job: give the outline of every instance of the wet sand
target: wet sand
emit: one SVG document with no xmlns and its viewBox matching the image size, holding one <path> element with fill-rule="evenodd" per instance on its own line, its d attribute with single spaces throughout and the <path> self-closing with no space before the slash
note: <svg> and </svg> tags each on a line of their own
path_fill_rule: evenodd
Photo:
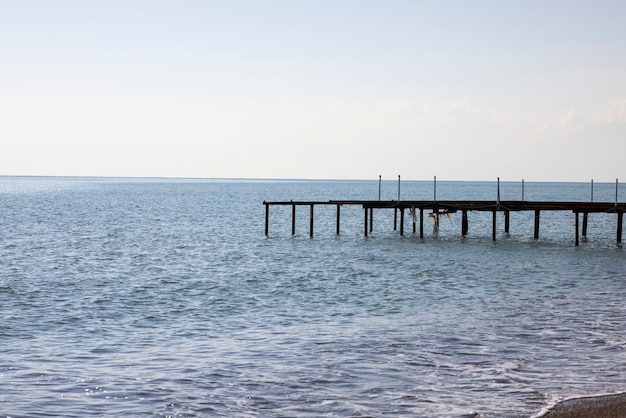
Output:
<svg viewBox="0 0 626 418">
<path fill-rule="evenodd" d="M 542 416 L 542 418 L 626 418 L 626 393 L 623 394 L 575 399 L 565 401 L 559 404 Z"/>
</svg>

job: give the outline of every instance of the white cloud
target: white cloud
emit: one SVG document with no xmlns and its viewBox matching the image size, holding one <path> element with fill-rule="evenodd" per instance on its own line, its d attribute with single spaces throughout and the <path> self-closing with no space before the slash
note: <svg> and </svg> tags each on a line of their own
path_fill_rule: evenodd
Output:
<svg viewBox="0 0 626 418">
<path fill-rule="evenodd" d="M 601 124 L 626 124 L 626 99 L 613 99 L 602 106 L 594 109 L 590 112 L 587 118 L 590 123 Z"/>
<path fill-rule="evenodd" d="M 3 131 L 8 143 L 0 159 L 5 174 L 38 173 L 84 175 L 159 175 L 213 177 L 277 177 L 368 178 L 382 173 L 386 177 L 401 174 L 407 178 L 428 178 L 434 174 L 453 179 L 484 179 L 499 175 L 510 178 L 529 176 L 529 163 L 537 160 L 537 150 L 542 150 L 546 163 L 562 158 L 562 147 L 593 132 L 599 133 L 591 127 L 601 121 L 616 123 L 625 120 L 625 100 L 614 100 L 585 114 L 574 107 L 549 113 L 511 111 L 506 108 L 494 108 L 466 98 L 432 101 L 394 99 L 351 102 L 290 102 L 284 101 L 215 103 L 206 98 L 180 101 L 176 96 L 152 100 L 148 97 L 112 96 L 102 95 L 90 102 L 70 101 L 60 106 L 48 101 L 18 103 L 20 108 L 5 106 Z M 533 166 L 538 179 L 554 178 L 540 173 L 541 167 Z M 577 157 L 581 162 L 593 157 L 587 153 Z"/>
</svg>

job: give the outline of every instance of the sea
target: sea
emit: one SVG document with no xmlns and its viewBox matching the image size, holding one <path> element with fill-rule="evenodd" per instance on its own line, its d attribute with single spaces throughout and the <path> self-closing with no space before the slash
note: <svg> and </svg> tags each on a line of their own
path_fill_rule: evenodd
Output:
<svg viewBox="0 0 626 418">
<path fill-rule="evenodd" d="M 625 201 L 617 183 L 486 182 L 367 180 L 360 181 L 217 179 L 0 177 L 0 417 L 536 417 L 564 398 L 625 392 L 626 384 L 626 251 L 616 238 L 617 216 L 610 213 L 590 214 L 587 236 L 576 247 L 573 212 L 541 212 L 540 238 L 533 239 L 534 213 L 511 213 L 509 234 L 504 232 L 503 215 L 498 212 L 496 241 L 492 240 L 491 213 L 469 212 L 469 233 L 462 237 L 460 213 L 442 219 L 435 235 L 432 219 L 425 217 L 425 237 L 413 232 L 410 217 L 405 218 L 404 236 L 394 226 L 394 210 L 375 210 L 371 232 L 365 238 L 362 206 L 342 206 L 340 235 L 336 234 L 336 206 L 315 206 L 313 237 L 308 206 L 297 207 L 295 236 L 291 230 L 291 206 L 271 206 L 266 237 L 264 201 L 483 199 L 522 200 Z"/>
</svg>

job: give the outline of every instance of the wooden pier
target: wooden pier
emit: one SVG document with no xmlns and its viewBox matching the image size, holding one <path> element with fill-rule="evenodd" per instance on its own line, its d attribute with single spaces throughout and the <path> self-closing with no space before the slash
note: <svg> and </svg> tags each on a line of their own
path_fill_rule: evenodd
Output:
<svg viewBox="0 0 626 418">
<path fill-rule="evenodd" d="M 313 237 L 314 227 L 314 212 L 315 206 L 324 205 L 336 205 L 336 234 L 340 234 L 341 207 L 348 205 L 362 206 L 364 213 L 364 234 L 366 238 L 373 227 L 373 210 L 388 209 L 394 209 L 394 230 L 397 230 L 398 220 L 398 212 L 400 216 L 400 235 L 404 235 L 405 211 L 410 211 L 413 219 L 413 233 L 416 233 L 416 226 L 419 222 L 419 237 L 424 238 L 424 211 L 429 211 L 429 216 L 434 218 L 437 223 L 440 216 L 458 212 L 462 212 L 462 219 L 461 232 L 463 236 L 468 235 L 468 211 L 492 212 L 492 240 L 496 240 L 497 213 L 501 211 L 504 215 L 504 232 L 509 234 L 510 212 L 530 211 L 534 213 L 534 238 L 539 239 L 540 214 L 545 211 L 566 211 L 574 213 L 575 237 L 575 245 L 579 246 L 579 236 L 587 237 L 588 214 L 592 213 L 615 214 L 617 218 L 617 227 L 616 240 L 619 245 L 622 241 L 622 235 L 623 215 L 626 210 L 626 203 L 618 203 L 616 198 L 616 203 L 600 202 L 517 201 L 416 201 L 344 200 L 314 201 L 264 201 L 265 209 L 265 235 L 269 235 L 269 215 L 271 206 L 288 205 L 292 206 L 292 234 L 295 234 L 296 218 L 296 206 L 310 206 L 310 219 L 309 234 Z M 579 220 L 582 213 L 582 226 Z"/>
</svg>

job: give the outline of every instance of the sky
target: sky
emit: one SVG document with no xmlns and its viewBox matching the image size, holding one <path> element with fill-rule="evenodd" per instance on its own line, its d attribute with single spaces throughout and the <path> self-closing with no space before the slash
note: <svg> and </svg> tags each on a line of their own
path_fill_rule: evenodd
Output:
<svg viewBox="0 0 626 418">
<path fill-rule="evenodd" d="M 607 181 L 626 176 L 626 2 L 601 0 L 505 1 L 305 0 L 106 0 L 0 0 L 0 175 L 238 178 L 360 179 L 433 179 L 448 180 Z"/>
</svg>

